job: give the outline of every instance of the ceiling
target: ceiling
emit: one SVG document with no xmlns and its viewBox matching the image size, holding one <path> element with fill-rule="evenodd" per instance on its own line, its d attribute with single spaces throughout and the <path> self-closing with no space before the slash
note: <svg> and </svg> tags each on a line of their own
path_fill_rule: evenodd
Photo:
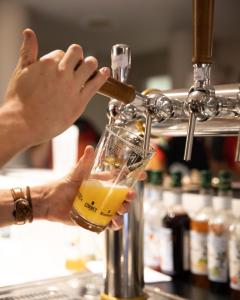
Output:
<svg viewBox="0 0 240 300">
<path fill-rule="evenodd" d="M 136 53 L 150 52 L 156 49 L 166 48 L 167 47 L 173 33 L 178 30 L 183 30 L 191 32 L 191 0 L 40 0 L 18 0 L 17 3 L 22 3 L 28 7 L 36 13 L 40 13 L 57 20 L 57 19 L 77 27 L 82 40 L 86 40 L 90 48 L 97 48 L 103 52 L 117 42 L 121 42 L 128 43 Z M 240 0 L 215 0 L 215 39 L 228 40 L 240 40 L 239 28 L 240 28 L 239 14 L 240 10 Z"/>
</svg>

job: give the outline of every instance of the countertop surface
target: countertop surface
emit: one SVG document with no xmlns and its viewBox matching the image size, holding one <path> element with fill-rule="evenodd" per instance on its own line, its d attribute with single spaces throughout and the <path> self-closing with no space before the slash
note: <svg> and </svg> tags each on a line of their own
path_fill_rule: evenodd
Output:
<svg viewBox="0 0 240 300">
<path fill-rule="evenodd" d="M 239 300 L 240 298 L 235 296 L 231 294 L 230 290 L 225 292 L 215 292 L 210 289 L 204 289 L 192 284 L 189 280 L 185 279 L 187 280 L 174 280 L 169 282 L 155 283 L 154 285 L 162 290 L 167 293 L 177 295 L 184 298 L 194 300 Z"/>
</svg>

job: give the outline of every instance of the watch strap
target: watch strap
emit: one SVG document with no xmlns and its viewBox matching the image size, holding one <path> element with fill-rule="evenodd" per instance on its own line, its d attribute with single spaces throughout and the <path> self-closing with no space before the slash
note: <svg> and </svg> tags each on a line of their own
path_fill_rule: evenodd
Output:
<svg viewBox="0 0 240 300">
<path fill-rule="evenodd" d="M 30 189 L 27 185 L 26 190 L 26 195 L 21 188 L 15 188 L 11 189 L 11 193 L 13 198 L 14 206 L 13 214 L 15 221 L 16 224 L 21 225 L 26 223 L 27 222 L 32 222 L 33 218 L 32 202 L 31 198 Z"/>
</svg>

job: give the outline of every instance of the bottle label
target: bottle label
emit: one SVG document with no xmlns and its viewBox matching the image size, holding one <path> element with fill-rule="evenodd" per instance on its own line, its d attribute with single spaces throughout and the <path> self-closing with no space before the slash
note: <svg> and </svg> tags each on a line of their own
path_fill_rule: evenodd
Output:
<svg viewBox="0 0 240 300">
<path fill-rule="evenodd" d="M 151 197 L 152 201 L 156 202 L 155 203 L 161 199 L 161 191 L 159 189 L 155 188 L 153 188 L 151 192 Z"/>
<path fill-rule="evenodd" d="M 208 236 L 208 276 L 211 281 L 218 282 L 226 283 L 228 280 L 228 263 L 227 254 L 228 242 L 226 233 L 217 234 L 213 232 L 210 232 Z"/>
<path fill-rule="evenodd" d="M 159 250 L 161 246 L 160 245 L 161 238 L 160 236 L 161 228 L 157 228 L 157 230 L 156 230 L 147 224 L 144 228 L 144 262 L 146 266 L 156 269 L 160 269 L 160 254 Z"/>
<path fill-rule="evenodd" d="M 174 269 L 173 258 L 173 239 L 172 230 L 168 228 L 161 228 L 161 246 L 160 250 L 161 262 L 161 269 L 166 272 L 171 273 L 173 273 Z"/>
<path fill-rule="evenodd" d="M 194 230 L 193 229 L 190 233 L 190 247 L 191 267 L 191 272 L 194 274 L 203 275 L 207 275 L 207 235 L 206 233 L 198 232 Z"/>
<path fill-rule="evenodd" d="M 190 237 L 189 230 L 185 230 L 187 231 L 184 231 L 183 240 L 183 267 L 185 271 L 188 271 L 190 268 L 190 257 L 189 253 L 190 241 Z"/>
<path fill-rule="evenodd" d="M 236 290 L 240 290 L 240 240 L 238 239 L 230 239 L 229 244 L 229 266 L 230 280 L 230 284 L 231 288 Z"/>
</svg>

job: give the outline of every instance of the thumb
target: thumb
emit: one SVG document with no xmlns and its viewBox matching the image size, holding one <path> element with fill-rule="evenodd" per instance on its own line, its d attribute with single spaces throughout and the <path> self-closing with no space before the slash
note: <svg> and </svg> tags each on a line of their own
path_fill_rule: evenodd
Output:
<svg viewBox="0 0 240 300">
<path fill-rule="evenodd" d="M 94 148 L 91 146 L 87 146 L 84 151 L 84 152 L 83 156 L 80 159 L 77 164 L 68 176 L 68 181 L 72 182 L 73 183 L 77 183 L 78 185 L 85 179 L 89 177 L 93 163 L 95 155 L 94 152 Z"/>
<path fill-rule="evenodd" d="M 19 61 L 18 63 L 21 68 L 24 68 L 33 63 L 37 60 L 38 54 L 38 42 L 35 32 L 30 29 L 25 29 L 23 32 L 23 42 L 20 50 L 20 54 Z"/>
</svg>

